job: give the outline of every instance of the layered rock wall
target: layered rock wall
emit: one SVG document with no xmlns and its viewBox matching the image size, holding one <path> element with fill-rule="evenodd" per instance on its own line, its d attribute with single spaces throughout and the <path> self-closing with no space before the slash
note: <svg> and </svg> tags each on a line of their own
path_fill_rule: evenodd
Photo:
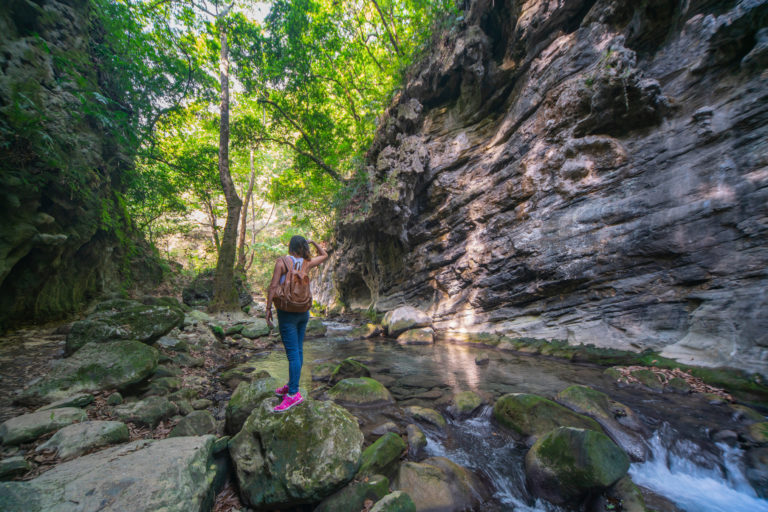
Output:
<svg viewBox="0 0 768 512">
<path fill-rule="evenodd" d="M 710 0 L 621 2 L 614 0 L 479 0 L 468 7 L 463 24 L 437 40 L 433 51 L 413 72 L 382 125 L 369 154 L 370 186 L 366 198 L 345 212 L 337 232 L 338 246 L 329 269 L 321 276 L 323 301 L 386 310 L 406 302 L 430 312 L 444 337 L 476 332 L 563 339 L 570 342 L 639 350 L 651 348 L 693 364 L 726 364 L 768 373 L 768 33 L 768 0 L 714 1 Z"/>
<path fill-rule="evenodd" d="M 85 0 L 8 0 L 0 13 L 0 222 L 0 331 L 14 325 L 55 319 L 75 311 L 84 302 L 106 291 L 115 291 L 133 286 L 141 279 L 159 280 L 160 271 L 139 240 L 119 196 L 121 173 L 132 164 L 122 152 L 120 140 L 88 109 L 94 100 L 109 105 L 120 105 L 118 93 L 103 87 L 103 76 L 94 53 L 93 31 L 99 29 L 89 15 L 89 2 Z"/>
</svg>

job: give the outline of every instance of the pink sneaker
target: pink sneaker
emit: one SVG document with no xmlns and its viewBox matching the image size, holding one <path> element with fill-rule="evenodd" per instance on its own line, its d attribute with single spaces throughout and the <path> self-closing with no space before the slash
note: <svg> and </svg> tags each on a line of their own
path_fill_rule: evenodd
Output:
<svg viewBox="0 0 768 512">
<path fill-rule="evenodd" d="M 287 395 L 289 391 L 289 389 L 288 384 L 276 389 L 275 390 L 276 395 L 281 396 Z"/>
<path fill-rule="evenodd" d="M 282 402 L 272 410 L 275 412 L 283 412 L 303 402 L 304 399 L 300 392 L 298 392 L 293 396 L 286 394 L 283 398 Z"/>
</svg>

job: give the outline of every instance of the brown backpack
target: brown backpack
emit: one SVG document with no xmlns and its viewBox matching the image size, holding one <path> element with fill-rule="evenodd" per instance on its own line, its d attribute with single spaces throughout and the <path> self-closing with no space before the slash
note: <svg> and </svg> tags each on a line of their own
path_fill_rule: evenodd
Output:
<svg viewBox="0 0 768 512">
<path fill-rule="evenodd" d="M 290 256 L 285 256 L 282 260 L 286 268 L 285 280 L 278 286 L 275 292 L 274 301 L 275 307 L 283 311 L 290 312 L 308 312 L 312 305 L 312 300 L 309 277 L 304 269 L 304 263 L 301 269 L 295 269 L 293 261 Z"/>
</svg>

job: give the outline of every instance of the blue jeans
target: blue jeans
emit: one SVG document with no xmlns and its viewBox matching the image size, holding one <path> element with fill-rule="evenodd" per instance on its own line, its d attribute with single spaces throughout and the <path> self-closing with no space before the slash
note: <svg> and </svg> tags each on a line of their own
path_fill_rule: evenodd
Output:
<svg viewBox="0 0 768 512">
<path fill-rule="evenodd" d="M 303 359 L 303 344 L 306 327 L 309 319 L 309 312 L 299 313 L 293 313 L 282 311 L 276 308 L 280 334 L 286 353 L 289 364 L 289 394 L 294 395 L 299 391 L 299 383 Z"/>
</svg>

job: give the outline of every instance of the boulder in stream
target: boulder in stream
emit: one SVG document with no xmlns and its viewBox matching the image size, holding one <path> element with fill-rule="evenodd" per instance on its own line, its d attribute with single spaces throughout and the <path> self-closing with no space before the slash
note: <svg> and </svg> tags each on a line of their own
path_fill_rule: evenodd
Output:
<svg viewBox="0 0 768 512">
<path fill-rule="evenodd" d="M 487 492 L 482 483 L 472 472 L 444 457 L 432 457 L 425 459 L 422 463 L 408 462 L 401 464 L 399 472 L 393 487 L 408 494 L 416 506 L 416 510 L 421 511 L 461 512 L 467 510 L 473 510 L 485 500 Z"/>
<path fill-rule="evenodd" d="M 588 495 L 603 491 L 628 473 L 629 465 L 629 458 L 614 442 L 603 433 L 592 430 L 567 427 L 559 427 L 540 438 L 529 451 L 525 458 L 526 477 L 530 488 L 535 495 L 559 505 L 580 502 Z"/>
<path fill-rule="evenodd" d="M 16 445 L 34 440 L 45 434 L 59 429 L 76 422 L 87 421 L 87 416 L 84 410 L 77 408 L 67 407 L 44 411 L 40 411 L 11 418 L 0 425 L 0 442 L 5 445 Z"/>
<path fill-rule="evenodd" d="M 472 391 L 462 391 L 454 395 L 452 404 L 449 408 L 449 412 L 455 416 L 462 418 L 470 416 L 483 405 L 484 399 L 476 393 Z"/>
<path fill-rule="evenodd" d="M 648 448 L 644 440 L 644 435 L 647 435 L 646 429 L 632 410 L 625 405 L 613 400 L 606 394 L 588 387 L 579 385 L 573 385 L 560 392 L 556 397 L 557 401 L 578 413 L 588 416 L 596 420 L 610 437 L 628 454 L 633 461 L 644 461 L 648 454 Z"/>
<path fill-rule="evenodd" d="M 97 307 L 96 312 L 84 319 L 73 323 L 66 341 L 66 353 L 71 354 L 87 343 L 91 342 L 100 343 L 116 340 L 136 340 L 146 343 L 152 343 L 169 332 L 175 327 L 182 324 L 184 316 L 183 312 L 179 309 L 163 306 L 148 306 L 138 302 L 121 300 L 115 307 L 110 307 L 114 301 L 108 301 Z"/>
<path fill-rule="evenodd" d="M 184 512 L 210 510 L 213 503 L 216 467 L 212 462 L 213 436 L 171 438 L 160 440 L 142 440 L 111 448 L 65 462 L 29 481 L 0 483 L 0 494 L 3 498 L 3 512 L 73 512 L 98 510 L 104 512 Z"/>
<path fill-rule="evenodd" d="M 407 330 L 422 327 L 430 327 L 432 324 L 432 319 L 425 313 L 411 306 L 402 306 L 386 313 L 383 319 L 382 324 L 390 337 L 396 337 Z"/>
<path fill-rule="evenodd" d="M 415 419 L 428 423 L 439 429 L 443 429 L 446 427 L 447 423 L 444 417 L 437 410 L 419 406 L 408 406 L 404 408 L 406 413 Z"/>
<path fill-rule="evenodd" d="M 395 402 L 391 394 L 382 384 L 372 378 L 363 377 L 343 379 L 339 382 L 327 392 L 329 397 L 333 400 L 342 404 L 359 405 L 375 405 Z"/>
<path fill-rule="evenodd" d="M 365 508 L 365 500 L 376 502 L 389 493 L 389 479 L 382 475 L 373 475 L 360 480 L 355 480 L 321 502 L 319 506 L 315 508 L 313 512 L 359 512 Z"/>
<path fill-rule="evenodd" d="M 145 344 L 131 340 L 121 340 L 104 343 L 88 343 L 70 357 L 55 362 L 53 367 L 47 375 L 24 391 L 17 400 L 23 403 L 30 403 L 60 399 L 82 391 L 96 391 L 114 388 L 121 389 L 144 380 L 156 371 L 159 356 L 157 350 Z"/>
<path fill-rule="evenodd" d="M 408 444 L 408 450 L 409 456 L 418 459 L 422 454 L 428 442 L 426 436 L 421 428 L 415 424 L 409 424 L 406 428 Z"/>
<path fill-rule="evenodd" d="M 435 335 L 434 330 L 430 327 L 425 327 L 423 328 L 410 329 L 397 336 L 397 342 L 401 344 L 410 345 L 430 345 L 434 343 Z"/>
<path fill-rule="evenodd" d="M 90 450 L 113 444 L 128 442 L 130 437 L 128 428 L 124 423 L 117 421 L 86 421 L 68 426 L 58 431 L 45 443 L 37 447 L 36 451 L 51 450 L 56 452 L 58 457 L 65 459 L 78 456 Z"/>
<path fill-rule="evenodd" d="M 250 507 L 258 509 L 280 509 L 319 502 L 348 483 L 358 471 L 363 439 L 356 419 L 346 410 L 332 402 L 309 400 L 283 413 L 277 414 L 272 411 L 277 399 L 264 401 L 254 409 L 238 434 L 232 438 L 229 447 L 243 501 Z"/>
<path fill-rule="evenodd" d="M 501 396 L 496 402 L 493 409 L 493 417 L 498 423 L 522 437 L 532 441 L 534 437 L 539 437 L 558 427 L 565 426 L 588 429 L 602 432 L 600 425 L 591 418 L 574 412 L 546 398 L 534 394 L 514 393 Z"/>
<path fill-rule="evenodd" d="M 361 464 L 358 475 L 370 475 L 377 474 L 392 475 L 395 471 L 401 456 L 407 448 L 407 444 L 403 440 L 397 433 L 389 432 L 382 436 L 364 450 L 361 459 Z"/>
</svg>

